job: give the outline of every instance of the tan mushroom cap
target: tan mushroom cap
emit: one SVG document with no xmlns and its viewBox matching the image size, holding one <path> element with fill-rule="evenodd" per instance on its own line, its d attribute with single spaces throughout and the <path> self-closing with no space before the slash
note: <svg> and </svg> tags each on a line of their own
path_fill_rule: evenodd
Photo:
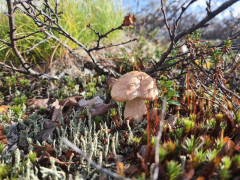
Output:
<svg viewBox="0 0 240 180">
<path fill-rule="evenodd" d="M 120 77 L 114 84 L 111 91 L 111 95 L 114 100 L 121 102 L 126 102 L 138 97 L 139 98 L 146 100 L 154 100 L 157 95 L 158 95 L 158 91 L 154 79 L 147 74 L 143 72 L 136 71 L 132 71 L 132 72 L 127 73 Z"/>
</svg>

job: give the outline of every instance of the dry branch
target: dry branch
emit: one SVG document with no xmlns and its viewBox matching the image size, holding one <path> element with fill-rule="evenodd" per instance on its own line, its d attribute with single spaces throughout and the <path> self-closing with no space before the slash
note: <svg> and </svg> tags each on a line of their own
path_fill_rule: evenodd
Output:
<svg viewBox="0 0 240 180">
<path fill-rule="evenodd" d="M 189 34 L 193 33 L 196 30 L 200 28 L 205 27 L 207 22 L 208 22 L 212 19 L 217 15 L 223 11 L 228 8 L 235 3 L 239 1 L 237 0 L 230 0 L 224 3 L 219 7 L 215 10 L 213 11 L 200 21 L 196 24 L 189 28 L 187 28 L 181 32 L 180 32 L 174 37 L 172 37 L 173 41 L 170 44 L 168 48 L 162 55 L 159 61 L 153 66 L 144 70 L 146 73 L 150 74 L 154 72 L 156 72 L 157 68 L 158 68 L 165 62 L 167 58 L 174 48 L 174 45 L 182 38 L 186 35 Z M 183 13 L 185 11 L 184 9 Z M 171 33 L 170 33 L 171 35 L 173 34 Z M 180 15 L 179 18 L 181 15 L 180 13 Z"/>
</svg>

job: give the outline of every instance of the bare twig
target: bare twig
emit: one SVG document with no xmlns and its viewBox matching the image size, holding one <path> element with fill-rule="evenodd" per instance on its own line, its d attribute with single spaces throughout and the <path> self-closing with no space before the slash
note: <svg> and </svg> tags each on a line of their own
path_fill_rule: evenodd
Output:
<svg viewBox="0 0 240 180">
<path fill-rule="evenodd" d="M 40 31 L 36 31 L 27 35 L 19 37 L 14 39 L 15 41 L 19 40 L 24 39 L 31 36 L 41 32 L 43 31 L 38 30 Z"/>
<path fill-rule="evenodd" d="M 52 38 L 49 36 L 46 37 L 42 40 L 35 44 L 30 48 L 26 51 L 26 54 L 28 54 L 38 46 L 43 43 Z"/>
<path fill-rule="evenodd" d="M 13 70 L 17 72 L 19 72 L 23 74 L 28 74 L 28 72 L 23 70 L 21 70 L 13 66 L 10 66 L 1 62 L 0 61 L 0 65 L 8 69 Z"/>
<path fill-rule="evenodd" d="M 170 37 L 173 42 L 173 36 L 171 31 L 171 27 L 169 26 L 168 21 L 166 16 L 166 12 L 164 8 L 164 4 L 163 0 L 161 0 L 161 10 L 163 14 L 164 20 L 164 22 L 166 26 Z"/>
<path fill-rule="evenodd" d="M 179 33 L 175 36 L 173 41 L 170 44 L 168 48 L 162 55 L 159 61 L 153 66 L 143 71 L 149 74 L 150 74 L 156 71 L 158 67 L 159 67 L 163 64 L 170 53 L 172 52 L 174 45 L 175 44 L 183 37 L 188 34 L 190 34 L 196 30 L 202 27 L 205 27 L 207 22 L 214 18 L 217 15 L 229 7 L 233 4 L 239 1 L 237 0 L 228 0 L 228 1 L 224 3 L 215 10 L 213 11 L 204 18 L 199 22 L 191 27 L 186 29 Z"/>
<path fill-rule="evenodd" d="M 98 47 L 93 48 L 88 51 L 99 50 L 104 49 L 112 47 L 114 47 L 122 45 L 127 44 L 134 41 L 139 40 L 136 38 L 132 39 L 131 39 L 125 42 L 120 43 L 116 44 L 112 44 L 104 46 Z"/>
<path fill-rule="evenodd" d="M 8 13 L 9 17 L 8 15 L 9 21 L 9 31 L 10 29 L 9 35 L 10 33 L 11 46 L 14 51 L 14 52 L 20 61 L 22 65 L 25 68 L 23 69 L 27 69 L 28 72 L 33 75 L 38 75 L 40 74 L 30 69 L 29 68 L 28 64 L 27 64 L 19 51 L 18 51 L 15 40 L 15 21 L 13 7 L 13 1 L 11 0 L 7 0 L 8 8 Z"/>
<path fill-rule="evenodd" d="M 8 42 L 0 39 L 0 42 L 5 43 L 3 44 L 7 44 L 6 45 L 11 47 L 11 43 Z"/>
<path fill-rule="evenodd" d="M 128 41 L 113 45 L 113 44 L 108 45 L 104 46 L 100 46 L 100 42 L 103 38 L 107 38 L 108 34 L 109 34 L 117 30 L 122 30 L 124 25 L 123 24 L 115 28 L 112 28 L 111 30 L 104 34 L 102 34 L 94 29 L 89 23 L 87 26 L 87 27 L 93 31 L 98 37 L 97 44 L 95 47 L 91 48 L 87 51 L 90 51 L 88 52 L 95 51 L 111 47 L 123 45 L 137 40 L 137 38 L 132 39 Z"/>
</svg>

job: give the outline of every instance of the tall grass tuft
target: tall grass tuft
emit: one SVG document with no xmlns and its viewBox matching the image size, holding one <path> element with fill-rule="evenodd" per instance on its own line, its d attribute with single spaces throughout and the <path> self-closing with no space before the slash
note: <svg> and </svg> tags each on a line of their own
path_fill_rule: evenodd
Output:
<svg viewBox="0 0 240 180">
<path fill-rule="evenodd" d="M 92 27 L 101 33 L 105 33 L 110 30 L 114 27 L 121 25 L 123 18 L 122 4 L 121 1 L 109 0 L 71 0 L 63 1 L 65 0 L 60 0 L 59 11 L 62 11 L 63 13 L 59 19 L 60 25 L 70 34 L 85 45 L 90 46 L 96 41 L 97 37 L 88 27 L 87 29 L 87 23 L 90 23 Z M 18 49 L 21 51 L 28 62 L 48 61 L 55 48 L 58 47 L 54 57 L 58 57 L 65 54 L 64 48 L 58 45 L 58 43 L 52 40 L 48 40 L 47 42 L 43 43 L 37 47 L 28 54 L 26 54 L 26 51 L 35 44 L 45 38 L 45 35 L 43 33 L 39 33 L 22 40 L 19 40 L 17 43 Z M 16 33 L 16 37 L 20 37 L 24 35 L 29 34 L 39 29 L 30 18 L 23 14 L 17 11 L 15 14 L 16 16 L 16 25 L 17 29 Z M 9 40 L 8 35 L 9 28 L 8 23 L 8 17 L 3 13 L 7 11 L 6 4 L 5 0 L 0 0 L 0 38 L 5 40 Z M 11 49 L 2 43 L 0 43 L 0 61 L 4 61 L 9 60 L 17 62 L 15 57 Z M 121 30 L 110 34 L 107 39 L 103 41 L 103 43 L 110 42 L 119 38 L 121 34 Z M 58 37 L 70 47 L 75 49 L 77 46 L 72 42 L 66 38 L 56 33 L 53 33 Z M 55 0 L 49 0 L 50 4 L 54 4 Z"/>
</svg>

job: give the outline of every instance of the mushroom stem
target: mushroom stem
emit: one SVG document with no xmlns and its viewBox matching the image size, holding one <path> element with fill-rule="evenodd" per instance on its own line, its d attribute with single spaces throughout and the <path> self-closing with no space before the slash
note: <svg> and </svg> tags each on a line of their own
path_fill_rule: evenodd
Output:
<svg viewBox="0 0 240 180">
<path fill-rule="evenodd" d="M 130 117 L 137 118 L 138 120 L 139 123 L 141 121 L 144 114 L 146 114 L 147 110 L 145 103 L 145 101 L 143 99 L 139 98 L 135 98 L 127 102 L 126 103 L 124 113 L 124 118 L 127 119 L 125 118 Z"/>
</svg>

